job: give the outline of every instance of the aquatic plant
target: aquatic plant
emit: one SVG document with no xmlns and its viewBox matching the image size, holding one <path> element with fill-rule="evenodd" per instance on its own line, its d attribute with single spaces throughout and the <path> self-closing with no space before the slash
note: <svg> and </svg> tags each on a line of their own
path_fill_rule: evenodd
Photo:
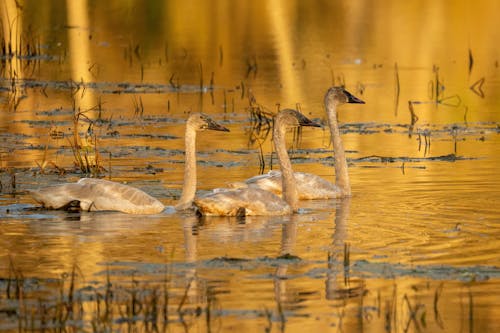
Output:
<svg viewBox="0 0 500 333">
<path fill-rule="evenodd" d="M 257 103 L 255 98 L 250 89 L 247 93 L 249 104 L 247 108 L 250 116 L 250 128 L 248 131 L 248 145 L 250 146 L 257 145 L 259 149 L 259 167 L 260 173 L 263 173 L 266 165 L 263 150 L 263 144 L 266 140 L 271 132 L 273 127 L 273 114 L 265 109 L 265 107 Z"/>
<path fill-rule="evenodd" d="M 98 144 L 97 135 L 94 131 L 95 122 L 85 114 L 91 111 L 94 111 L 94 108 L 89 110 L 81 110 L 76 108 L 75 95 L 73 92 L 73 129 L 72 127 L 73 133 L 71 140 L 68 136 L 67 140 L 70 145 L 73 155 L 75 164 L 78 169 L 85 174 L 93 176 L 97 176 L 102 172 L 106 170 L 101 164 L 101 160 L 98 148 Z M 79 132 L 80 122 L 85 121 L 89 124 L 85 133 L 85 144 L 84 144 Z"/>
<path fill-rule="evenodd" d="M 142 99 L 142 98 L 140 95 L 138 98 L 134 95 L 132 98 L 133 105 L 134 109 L 134 116 L 140 119 L 142 119 L 144 114 L 144 107 Z"/>
<path fill-rule="evenodd" d="M 147 332 L 167 332 L 171 325 L 180 326 L 187 332 L 194 325 L 206 325 L 206 332 L 215 331 L 216 320 L 218 316 L 217 305 L 217 296 L 213 288 L 208 287 L 195 291 L 201 293 L 201 300 L 191 300 L 191 289 L 195 288 L 194 277 L 189 280 L 181 294 L 179 294 L 171 286 L 172 272 L 165 263 L 165 279 L 161 282 L 148 284 L 139 282 L 133 273 L 129 282 L 111 281 L 110 270 L 106 269 L 105 281 L 101 284 L 93 282 L 86 284 L 83 273 L 77 265 L 73 266 L 70 273 L 63 273 L 59 279 L 48 279 L 26 278 L 10 258 L 9 276 L 0 280 L 1 291 L 0 298 L 0 313 L 7 314 L 2 319 L 2 328 L 11 328 L 20 331 L 46 330 L 65 331 L 69 330 L 102 332 L 107 331 L 133 330 Z"/>
</svg>

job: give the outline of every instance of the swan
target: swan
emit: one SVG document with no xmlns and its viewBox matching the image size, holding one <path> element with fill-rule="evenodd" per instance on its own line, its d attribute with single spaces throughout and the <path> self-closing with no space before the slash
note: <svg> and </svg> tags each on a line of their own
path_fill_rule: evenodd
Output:
<svg viewBox="0 0 500 333">
<path fill-rule="evenodd" d="M 348 167 L 342 142 L 337 117 L 337 107 L 346 103 L 355 103 L 364 104 L 365 102 L 351 94 L 342 87 L 337 86 L 329 88 L 324 98 L 324 102 L 331 134 L 331 139 L 333 144 L 335 176 L 336 180 L 334 184 L 316 175 L 302 172 L 294 172 L 298 190 L 299 200 L 310 199 L 324 199 L 344 197 L 351 195 L 351 190 L 348 172 Z M 266 174 L 253 177 L 248 179 L 242 184 L 235 184 L 234 187 L 248 187 L 264 189 L 279 195 L 282 189 L 281 182 L 282 177 L 280 171 L 273 170 Z"/>
<path fill-rule="evenodd" d="M 156 214 L 161 212 L 166 208 L 159 200 L 136 188 L 126 185 L 102 179 L 84 178 L 75 183 L 68 183 L 46 187 L 41 189 L 28 191 L 36 202 L 48 209 L 66 209 L 78 202 L 80 209 L 84 211 L 118 211 L 130 214 Z M 185 130 L 185 159 L 184 182 L 181 197 L 174 209 L 179 210 L 184 210 L 192 207 L 192 202 L 195 196 L 196 186 L 196 132 L 204 130 L 230 131 L 216 122 L 205 114 L 195 113 L 188 117 Z"/>
<path fill-rule="evenodd" d="M 321 127 L 297 111 L 290 109 L 286 109 L 279 112 L 274 118 L 273 139 L 281 171 L 283 190 L 283 198 L 271 192 L 258 188 L 247 187 L 241 188 L 218 189 L 205 195 L 195 198 L 193 202 L 198 214 L 204 216 L 235 216 L 268 215 L 288 215 L 297 210 L 298 193 L 291 162 L 286 149 L 285 137 L 285 133 L 288 128 L 300 126 L 306 126 Z"/>
</svg>

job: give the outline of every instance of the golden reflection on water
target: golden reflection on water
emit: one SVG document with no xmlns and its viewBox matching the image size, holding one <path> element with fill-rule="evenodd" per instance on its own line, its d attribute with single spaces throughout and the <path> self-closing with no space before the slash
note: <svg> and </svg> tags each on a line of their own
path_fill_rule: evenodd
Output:
<svg viewBox="0 0 500 333">
<path fill-rule="evenodd" d="M 43 184 L 77 179 L 81 174 L 57 175 L 50 167 L 41 175 L 36 164 L 45 160 L 69 171 L 74 160 L 66 138 L 72 134 L 73 109 L 91 110 L 90 119 L 103 121 L 93 128 L 107 172 L 104 176 L 143 188 L 169 204 L 174 204 L 182 184 L 183 121 L 189 111 L 207 111 L 231 129 L 231 134 L 203 133 L 199 141 L 199 188 L 206 190 L 255 175 L 259 169 L 258 147 L 249 145 L 248 107 L 251 94 L 271 114 L 279 107 L 297 107 L 313 118 L 324 119 L 323 94 L 331 84 L 344 84 L 368 103 L 340 109 L 354 195 L 350 201 L 303 203 L 311 212 L 282 220 L 259 218 L 242 222 L 231 219 L 196 220 L 191 216 L 169 215 L 141 218 L 112 214 L 80 214 L 16 211 L 14 204 L 32 203 L 26 195 L 13 195 L 7 188 L 9 173 L 2 171 L 0 272 L 7 278 L 11 260 L 27 277 L 59 277 L 77 265 L 87 280 L 103 280 L 108 267 L 116 281 L 130 281 L 131 270 L 139 280 L 157 280 L 156 265 L 173 262 L 177 302 L 187 289 L 188 306 L 206 308 L 212 287 L 221 309 L 237 315 L 222 312 L 220 324 L 223 329 L 254 330 L 283 325 L 288 332 L 308 330 L 371 331 L 497 331 L 498 305 L 493 291 L 498 291 L 499 209 L 499 138 L 498 31 L 495 27 L 499 4 L 492 2 L 423 1 L 418 3 L 391 1 L 381 3 L 277 1 L 232 2 L 123 1 L 46 3 L 7 1 L 0 7 L 4 42 L 11 32 L 13 54 L 2 54 L 0 126 L 4 147 L 0 149 L 0 166 L 17 172 L 17 192 Z M 295 170 L 313 172 L 333 181 L 328 132 L 320 129 L 305 129 L 296 153 Z M 35 40 L 39 53 L 31 59 L 27 56 L 27 41 Z M 272 145 L 269 139 L 262 146 L 268 170 Z M 409 100 L 418 118 L 411 132 Z M 85 121 L 79 128 L 82 139 L 89 126 Z M 206 329 L 202 320 L 194 320 L 193 327 Z M 59 131 L 65 138 L 50 137 Z"/>
</svg>

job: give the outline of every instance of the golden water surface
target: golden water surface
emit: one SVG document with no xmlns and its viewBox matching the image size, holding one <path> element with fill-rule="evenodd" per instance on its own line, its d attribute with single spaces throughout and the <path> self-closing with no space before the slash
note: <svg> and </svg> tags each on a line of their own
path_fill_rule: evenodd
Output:
<svg viewBox="0 0 500 333">
<path fill-rule="evenodd" d="M 499 2 L 493 1 L 108 1 L 73 0 L 61 1 L 6 0 L 0 3 L 1 30 L 0 131 L 0 331 L 63 327 L 87 331 L 140 331 L 433 332 L 495 332 L 500 330 L 500 134 L 500 30 L 498 24 Z M 93 169 L 93 176 L 124 182 L 147 191 L 169 206 L 178 199 L 183 181 L 183 126 L 188 112 L 206 112 L 232 132 L 202 132 L 198 137 L 198 190 L 208 190 L 247 178 L 277 166 L 271 140 L 251 122 L 252 110 L 274 114 L 278 108 L 298 108 L 309 117 L 324 123 L 323 95 L 331 85 L 341 85 L 367 103 L 341 106 L 339 113 L 353 191 L 352 199 L 302 202 L 303 213 L 281 218 L 213 218 L 200 220 L 193 216 L 169 212 L 150 216 L 130 216 L 119 213 L 73 213 L 36 210 L 26 190 L 89 176 L 75 166 L 75 141 Z M 303 128 L 299 141 L 289 140 L 295 170 L 316 173 L 334 182 L 333 158 L 327 129 Z M 111 284 L 114 289 L 111 315 L 97 320 L 97 301 Z M 144 310 L 156 303 L 168 311 L 167 327 L 155 327 Z M 63 301 L 81 304 L 76 320 L 68 321 L 51 309 Z M 169 302 L 154 297 L 169 294 Z"/>
</svg>

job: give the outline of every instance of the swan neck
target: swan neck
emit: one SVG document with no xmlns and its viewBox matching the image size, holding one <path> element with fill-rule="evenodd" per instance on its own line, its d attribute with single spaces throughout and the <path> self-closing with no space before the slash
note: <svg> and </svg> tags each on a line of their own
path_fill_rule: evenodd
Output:
<svg viewBox="0 0 500 333">
<path fill-rule="evenodd" d="M 273 137 L 275 148 L 277 155 L 282 175 L 282 192 L 283 198 L 290 206 L 295 212 L 298 207 L 298 192 L 296 183 L 290 159 L 286 148 L 285 135 L 286 129 L 284 125 L 277 120 L 274 127 L 273 133 Z"/>
<path fill-rule="evenodd" d="M 195 196 L 197 179 L 196 160 L 196 130 L 188 125 L 187 124 L 185 135 L 185 158 L 184 181 L 181 197 L 176 207 L 182 209 L 188 208 L 190 207 Z"/>
<path fill-rule="evenodd" d="M 340 133 L 338 122 L 336 108 L 336 104 L 329 102 L 331 103 L 326 103 L 327 112 L 329 125 L 331 134 L 331 138 L 334 151 L 334 166 L 335 170 L 336 184 L 341 190 L 343 195 L 347 196 L 351 195 L 351 190 L 348 171 L 348 167 L 344 149 Z"/>
</svg>

